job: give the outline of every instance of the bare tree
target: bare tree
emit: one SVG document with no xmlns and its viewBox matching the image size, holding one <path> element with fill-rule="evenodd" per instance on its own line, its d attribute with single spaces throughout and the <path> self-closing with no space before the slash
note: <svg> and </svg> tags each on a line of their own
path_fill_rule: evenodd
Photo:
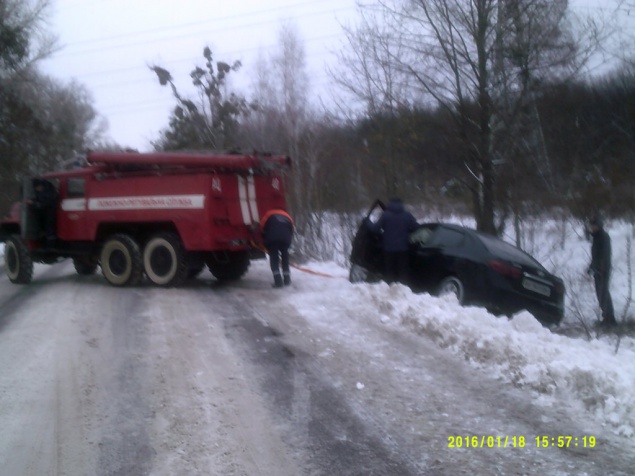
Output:
<svg viewBox="0 0 635 476">
<path fill-rule="evenodd" d="M 514 125 L 531 104 L 530 94 L 541 82 L 565 71 L 570 73 L 579 58 L 573 40 L 567 30 L 567 0 L 419 0 L 401 1 L 381 0 L 369 5 L 361 5 L 362 9 L 381 12 L 385 27 L 366 32 L 364 24 L 359 30 L 367 33 L 354 38 L 360 52 L 372 56 L 374 65 L 389 65 L 398 78 L 406 76 L 415 88 L 405 87 L 407 97 L 399 97 L 400 102 L 428 98 L 444 109 L 454 120 L 454 134 L 462 143 L 461 152 L 451 159 L 462 164 L 464 182 L 472 192 L 474 213 L 479 230 L 496 233 L 498 228 L 495 217 L 501 202 L 508 197 L 499 190 L 505 186 L 497 181 L 500 165 L 514 161 L 507 139 Z M 358 84 L 379 84 L 387 67 L 380 69 L 362 68 L 363 77 L 357 79 Z M 353 64 L 355 69 L 370 61 L 366 57 Z M 537 123 L 534 115 L 533 126 L 534 131 Z"/>
<path fill-rule="evenodd" d="M 333 194 L 333 187 L 327 182 L 328 168 L 333 161 L 335 145 L 332 137 L 334 126 L 316 112 L 310 93 L 310 83 L 307 71 L 305 50 L 297 28 L 291 23 L 283 23 L 279 30 L 277 48 L 269 58 L 261 57 L 257 65 L 252 92 L 253 96 L 254 112 L 245 123 L 244 132 L 253 147 L 279 151 L 291 155 L 293 163 L 288 182 L 289 205 L 295 218 L 298 234 L 295 248 L 302 254 L 314 256 L 320 252 L 317 248 L 322 229 L 327 194 Z"/>
<path fill-rule="evenodd" d="M 632 47 L 635 37 L 634 29 L 635 7 L 635 0 L 608 0 L 602 3 L 602 7 L 597 9 L 596 14 L 605 26 L 602 41 L 602 52 L 604 56 L 595 60 L 600 65 L 595 67 L 598 69 L 607 64 L 614 66 L 616 61 L 628 67 L 635 67 L 635 54 Z"/>
<path fill-rule="evenodd" d="M 277 108 L 279 112 L 279 126 L 282 133 L 284 149 L 289 153 L 295 162 L 292 171 L 291 198 L 290 203 L 297 216 L 298 227 L 301 233 L 306 232 L 306 227 L 310 225 L 310 198 L 315 186 L 313 177 L 315 165 L 303 147 L 303 139 L 308 132 L 308 86 L 309 82 L 306 70 L 306 54 L 298 32 L 295 26 L 290 23 L 284 23 L 278 32 L 278 49 L 273 58 L 273 67 L 277 96 Z"/>
<path fill-rule="evenodd" d="M 243 141 L 249 145 L 251 149 L 263 151 L 283 151 L 281 146 L 283 142 L 280 125 L 282 112 L 278 106 L 277 94 L 273 70 L 267 58 L 262 53 L 256 61 L 252 85 L 252 113 L 244 120 L 242 129 Z"/>
<path fill-rule="evenodd" d="M 316 188 L 315 175 L 318 162 L 313 155 L 313 150 L 310 145 L 311 127 L 310 118 L 309 81 L 306 69 L 306 58 L 305 51 L 296 27 L 290 23 L 283 23 L 279 30 L 277 48 L 269 59 L 261 58 L 257 66 L 256 82 L 253 86 L 255 112 L 247 123 L 251 143 L 257 146 L 278 150 L 290 155 L 293 160 L 289 190 L 290 196 L 289 203 L 296 217 L 296 223 L 301 233 L 306 233 L 311 224 L 311 212 Z"/>
<path fill-rule="evenodd" d="M 402 195 L 408 179 L 407 166 L 399 149 L 393 128 L 399 115 L 411 101 L 409 95 L 413 90 L 410 83 L 410 76 L 402 71 L 392 58 L 402 56 L 404 44 L 401 40 L 400 28 L 395 29 L 387 17 L 388 12 L 360 8 L 360 23 L 355 27 L 345 26 L 346 47 L 339 51 L 337 66 L 329 70 L 329 75 L 336 84 L 340 86 L 346 99 L 353 97 L 354 101 L 346 100 L 340 101 L 340 111 L 352 121 L 359 121 L 364 124 L 361 142 L 364 153 L 356 156 L 356 177 L 355 184 L 360 195 L 368 194 L 361 180 L 361 169 L 374 170 L 375 181 L 381 183 L 381 187 L 371 185 L 371 195 L 376 197 L 378 193 L 388 196 Z M 363 108 L 360 112 L 353 108 L 345 109 L 343 105 L 348 106 L 361 100 Z"/>
<path fill-rule="evenodd" d="M 108 127 L 107 120 L 96 111 L 92 95 L 86 87 L 74 80 L 66 83 L 49 78 L 43 76 L 38 82 L 34 88 L 42 102 L 49 136 L 47 143 L 45 159 L 38 171 L 49 170 L 64 164 L 82 154 L 87 150 L 94 147 L 103 140 Z"/>
</svg>

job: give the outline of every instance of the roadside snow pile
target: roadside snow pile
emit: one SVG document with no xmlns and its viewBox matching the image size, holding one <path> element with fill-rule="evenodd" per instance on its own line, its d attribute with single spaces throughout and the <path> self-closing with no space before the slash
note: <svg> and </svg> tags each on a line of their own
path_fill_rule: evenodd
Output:
<svg viewBox="0 0 635 476">
<path fill-rule="evenodd" d="M 381 301 L 383 312 L 378 312 L 375 318 L 403 326 L 419 335 L 428 337 L 439 345 L 463 357 L 471 364 L 500 380 L 521 388 L 526 388 L 543 395 L 569 399 L 581 408 L 593 414 L 599 421 L 609 424 L 618 434 L 631 437 L 635 434 L 635 403 L 632 397 L 635 393 L 635 339 L 623 339 L 618 354 L 615 353 L 615 337 L 587 341 L 557 335 L 542 326 L 531 314 L 524 312 L 517 314 L 513 319 L 497 318 L 480 308 L 463 308 L 451 297 L 437 298 L 427 295 L 410 295 L 405 299 L 392 297 L 396 294 L 384 285 L 354 287 L 360 300 Z M 386 310 L 391 308 L 390 319 L 386 320 Z M 399 294 L 411 293 L 406 287 Z"/>
<path fill-rule="evenodd" d="M 336 328 L 354 345 L 364 345 L 364 339 L 346 328 L 350 316 L 355 315 L 428 338 L 441 347 L 463 357 L 472 366 L 503 382 L 534 392 L 538 401 L 548 405 L 553 401 L 568 401 L 584 415 L 593 415 L 597 421 L 608 426 L 616 433 L 626 437 L 635 437 L 635 339 L 623 337 L 616 355 L 616 336 L 608 335 L 590 341 L 558 335 L 545 328 L 529 313 L 521 312 L 512 319 L 494 317 L 483 309 L 474 307 L 460 307 L 453 296 L 439 298 L 424 294 L 414 294 L 406 286 L 381 284 L 353 284 L 343 281 L 348 271 L 332 263 L 310 263 L 307 267 L 340 278 L 327 280 L 314 276 L 298 277 L 301 285 L 297 292 L 289 297 L 298 311 L 307 318 L 330 328 Z"/>
<path fill-rule="evenodd" d="M 315 302 L 330 310 L 344 308 L 353 313 L 360 313 L 385 324 L 400 327 L 431 339 L 438 345 L 464 357 L 470 364 L 501 380 L 532 391 L 548 404 L 551 399 L 569 401 L 586 414 L 593 414 L 598 421 L 608 425 L 619 435 L 635 437 L 635 338 L 622 338 L 609 334 L 588 341 L 555 334 L 543 327 L 527 312 L 520 313 L 511 320 L 494 317 L 481 308 L 461 308 L 452 297 L 437 298 L 426 295 L 416 295 L 404 286 L 388 286 L 382 283 L 374 285 L 339 286 L 317 294 Z M 567 292 L 562 328 L 579 329 L 592 326 L 599 320 L 599 310 L 592 279 L 586 273 L 590 258 L 591 243 L 584 234 L 583 223 L 573 219 L 560 220 L 535 218 L 522 223 L 522 247 L 540 261 L 547 269 L 564 279 Z M 633 319 L 633 304 L 635 300 L 635 251 L 631 248 L 635 235 L 635 225 L 618 220 L 606 225 L 613 245 L 611 289 L 617 320 Z M 346 276 L 348 271 L 332 264 L 331 274 Z M 463 223 L 458 217 L 444 217 L 440 221 Z M 503 237 L 514 244 L 516 235 L 512 231 Z M 329 264 L 323 263 L 319 266 L 324 272 Z"/>
</svg>

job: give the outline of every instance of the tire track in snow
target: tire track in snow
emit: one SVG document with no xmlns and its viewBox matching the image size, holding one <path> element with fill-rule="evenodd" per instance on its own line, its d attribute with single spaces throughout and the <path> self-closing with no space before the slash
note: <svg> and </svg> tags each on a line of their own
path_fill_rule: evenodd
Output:
<svg viewBox="0 0 635 476">
<path fill-rule="evenodd" d="M 301 350 L 285 343 L 282 335 L 266 321 L 246 299 L 227 290 L 225 296 L 226 305 L 233 307 L 238 318 L 225 321 L 226 331 L 230 338 L 241 346 L 241 350 L 251 362 L 254 368 L 254 377 L 272 404 L 272 411 L 287 425 L 291 445 L 304 455 L 310 466 L 307 474 L 347 474 L 420 475 L 422 470 L 406 455 L 395 450 L 395 445 L 374 426 L 369 426 L 349 404 L 345 391 L 337 388 L 333 380 L 326 378 L 312 358 Z"/>
</svg>

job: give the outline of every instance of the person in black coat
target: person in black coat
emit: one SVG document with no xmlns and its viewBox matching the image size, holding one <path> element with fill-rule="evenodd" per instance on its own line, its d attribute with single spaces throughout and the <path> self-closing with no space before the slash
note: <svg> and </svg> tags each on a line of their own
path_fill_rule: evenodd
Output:
<svg viewBox="0 0 635 476">
<path fill-rule="evenodd" d="M 592 275 L 594 279 L 597 298 L 602 312 L 602 319 L 601 324 L 607 326 L 612 326 L 616 324 L 612 299 L 609 289 L 610 276 L 611 272 L 611 242 L 610 237 L 603 227 L 603 221 L 599 218 L 592 218 L 589 222 L 589 230 L 592 238 L 591 257 L 591 262 L 588 269 L 588 273 Z"/>
<path fill-rule="evenodd" d="M 261 223 L 261 230 L 263 241 L 269 255 L 270 261 L 270 267 L 272 271 L 274 279 L 274 287 L 283 287 L 283 285 L 290 285 L 291 281 L 289 259 L 289 249 L 292 242 L 294 231 L 294 223 L 292 218 L 285 210 L 279 209 L 271 209 L 263 217 Z M 282 274 L 280 271 L 280 264 L 282 268 Z"/>
<path fill-rule="evenodd" d="M 416 220 L 412 214 L 406 210 L 402 202 L 399 198 L 393 198 L 389 202 L 386 208 L 380 218 L 375 224 L 371 224 L 372 230 L 376 232 L 382 232 L 382 247 L 384 263 L 385 276 L 387 283 L 399 282 L 405 284 L 408 282 L 409 261 L 409 233 L 415 229 L 418 225 Z"/>
</svg>

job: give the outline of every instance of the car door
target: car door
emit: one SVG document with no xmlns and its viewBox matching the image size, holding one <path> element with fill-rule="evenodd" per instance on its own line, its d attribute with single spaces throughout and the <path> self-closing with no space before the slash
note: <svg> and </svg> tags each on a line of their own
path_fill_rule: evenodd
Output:
<svg viewBox="0 0 635 476">
<path fill-rule="evenodd" d="M 376 200 L 371 207 L 360 225 L 353 242 L 351 254 L 351 263 L 361 266 L 369 271 L 376 273 L 381 274 L 383 270 L 383 257 L 381 247 L 381 237 L 379 233 L 372 231 L 368 223 L 376 223 L 386 206 L 380 200 Z"/>
<path fill-rule="evenodd" d="M 442 280 L 450 276 L 455 276 L 463 280 L 464 267 L 468 258 L 466 254 L 466 234 L 459 228 L 439 224 L 434 227 L 433 232 L 428 234 L 425 240 L 414 237 L 414 255 L 411 261 L 413 266 L 412 275 L 422 290 L 432 293 L 436 293 Z M 425 232 L 420 229 L 413 233 L 421 235 Z"/>
<path fill-rule="evenodd" d="M 421 291 L 434 292 L 436 283 L 438 282 L 439 268 L 443 260 L 440 246 L 438 242 L 435 238 L 440 227 L 436 224 L 425 224 L 420 226 L 409 235 L 410 247 L 410 285 L 416 291 Z"/>
<path fill-rule="evenodd" d="M 84 177 L 68 177 L 61 185 L 61 209 L 58 215 L 58 232 L 60 239 L 67 241 L 79 241 L 91 239 L 87 234 L 87 224 L 86 199 L 85 192 L 86 182 Z"/>
</svg>

